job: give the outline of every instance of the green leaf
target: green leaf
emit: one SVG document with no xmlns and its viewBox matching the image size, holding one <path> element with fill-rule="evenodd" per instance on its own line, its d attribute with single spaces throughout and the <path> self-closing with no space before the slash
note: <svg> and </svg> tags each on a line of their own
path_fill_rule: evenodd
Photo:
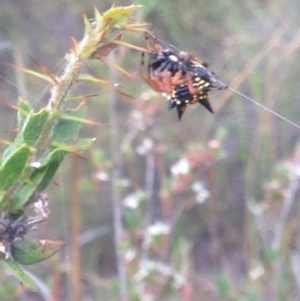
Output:
<svg viewBox="0 0 300 301">
<path fill-rule="evenodd" d="M 95 19 L 97 22 L 97 24 L 102 24 L 103 20 L 103 18 L 100 12 L 96 7 L 94 10 Z"/>
<path fill-rule="evenodd" d="M 55 127 L 54 132 L 54 139 L 55 141 L 60 143 L 64 143 L 68 142 L 76 137 L 82 125 L 76 118 L 78 118 L 82 119 L 86 114 L 86 107 L 82 105 L 80 105 L 77 109 L 73 110 L 70 110 L 62 116 L 60 116 L 60 119 Z"/>
<path fill-rule="evenodd" d="M 83 19 L 85 27 L 85 30 L 88 35 L 90 33 L 92 29 L 91 27 L 91 23 L 86 14 L 83 14 Z"/>
<path fill-rule="evenodd" d="M 31 114 L 28 117 L 28 119 L 24 128 L 22 131 L 24 141 L 27 145 L 32 146 L 36 143 L 37 139 L 39 138 L 45 124 L 49 117 L 49 111 L 45 110 L 41 110 L 40 112 Z"/>
<path fill-rule="evenodd" d="M 133 231 L 138 230 L 141 224 L 141 219 L 138 210 L 126 210 L 125 213 L 125 217 L 126 225 L 129 231 Z"/>
<path fill-rule="evenodd" d="M 9 204 L 9 212 L 11 213 L 15 213 L 20 211 L 18 210 L 22 210 L 25 205 L 29 202 L 31 198 L 38 189 L 39 186 L 47 173 L 48 166 L 43 167 L 43 168 L 36 170 L 27 182 L 22 185 L 22 186 L 17 192 L 11 200 Z"/>
<path fill-rule="evenodd" d="M 84 139 L 80 139 L 77 144 L 76 147 L 80 150 L 86 150 L 90 148 L 95 141 L 97 139 L 93 138 L 88 138 Z"/>
<path fill-rule="evenodd" d="M 58 252 L 65 244 L 61 241 L 39 240 L 29 240 L 25 241 L 15 241 L 12 245 L 11 254 L 15 261 L 23 265 L 31 265 L 45 260 L 49 258 Z"/>
<path fill-rule="evenodd" d="M 3 211 L 6 204 L 5 200 L 6 198 L 7 191 L 3 190 L 5 191 L 1 190 L 3 191 L 0 191 L 0 212 L 1 212 Z"/>
<path fill-rule="evenodd" d="M 43 177 L 38 186 L 38 191 L 42 191 L 49 185 L 53 178 L 56 172 L 64 158 L 69 152 L 65 150 L 60 149 L 56 149 L 53 151 L 48 155 L 46 161 L 47 159 L 46 171 Z"/>
<path fill-rule="evenodd" d="M 18 101 L 18 127 L 20 130 L 23 126 L 24 122 L 26 119 L 28 115 L 32 109 L 28 102 L 21 98 L 19 98 Z"/>
<path fill-rule="evenodd" d="M 142 7 L 139 5 L 130 5 L 132 6 L 122 7 L 112 7 L 111 9 L 104 13 L 103 18 L 103 23 L 108 24 L 109 24 L 110 28 L 113 29 L 119 29 L 127 23 L 132 14 L 137 8 Z"/>
<path fill-rule="evenodd" d="M 36 284 L 33 279 L 24 272 L 17 262 L 11 260 L 7 260 L 3 258 L 0 257 L 0 262 L 8 269 L 12 272 L 19 281 L 29 289 L 33 291 L 37 291 L 38 289 Z"/>
<path fill-rule="evenodd" d="M 22 173 L 23 169 L 24 169 L 31 154 L 30 148 L 25 145 L 21 145 L 23 146 L 18 147 L 2 164 L 0 168 L 0 190 L 5 190 L 7 189 L 14 184 L 15 181 L 19 178 Z"/>
</svg>

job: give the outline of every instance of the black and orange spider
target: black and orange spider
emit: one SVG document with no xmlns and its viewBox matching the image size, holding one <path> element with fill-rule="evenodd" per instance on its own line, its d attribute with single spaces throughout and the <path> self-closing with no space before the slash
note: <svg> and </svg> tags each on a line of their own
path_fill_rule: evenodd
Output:
<svg viewBox="0 0 300 301">
<path fill-rule="evenodd" d="M 149 59 L 147 69 L 145 66 L 145 54 L 142 52 L 141 61 L 141 75 L 145 82 L 156 91 L 162 93 L 169 101 L 169 108 L 177 107 L 178 115 L 180 120 L 188 104 L 200 103 L 206 107 L 211 112 L 213 112 L 208 99 L 208 92 L 212 89 L 223 89 L 227 87 L 222 83 L 207 69 L 208 64 L 201 61 L 192 54 L 187 52 L 181 51 L 172 46 L 166 47 L 162 47 L 162 43 L 159 43 L 156 37 L 152 35 L 154 42 L 152 47 L 150 43 L 148 34 L 145 35 L 147 49 L 149 53 Z"/>
<path fill-rule="evenodd" d="M 189 86 L 188 83 L 182 84 L 175 86 L 173 90 L 171 95 L 166 95 L 166 97 L 169 101 L 169 108 L 171 109 L 175 107 L 177 108 L 178 116 L 179 120 L 180 120 L 188 105 L 199 103 L 203 105 L 206 109 L 212 113 L 214 113 L 209 101 L 208 93 L 213 89 L 219 90 L 227 88 L 224 84 L 217 80 L 212 74 L 207 71 L 204 72 L 202 65 L 198 66 L 194 62 L 193 68 L 192 83 L 192 87 Z"/>
</svg>

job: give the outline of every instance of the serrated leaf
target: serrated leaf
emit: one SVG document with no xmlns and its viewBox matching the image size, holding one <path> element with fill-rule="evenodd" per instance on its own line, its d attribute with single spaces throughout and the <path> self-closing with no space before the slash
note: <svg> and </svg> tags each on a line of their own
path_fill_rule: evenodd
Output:
<svg viewBox="0 0 300 301">
<path fill-rule="evenodd" d="M 86 107 L 81 105 L 77 109 L 73 110 L 70 110 L 62 116 L 60 116 L 60 119 L 55 127 L 54 132 L 54 139 L 55 141 L 60 143 L 64 143 L 68 142 L 76 137 L 82 125 L 76 118 L 83 118 L 86 114 Z"/>
<path fill-rule="evenodd" d="M 9 269 L 20 282 L 29 289 L 33 291 L 37 291 L 38 289 L 36 284 L 33 279 L 24 272 L 17 262 L 11 260 L 7 260 L 3 258 L 0 257 L 0 262 L 8 269 Z"/>
<path fill-rule="evenodd" d="M 28 116 L 28 120 L 27 120 L 24 128 L 22 131 L 23 139 L 26 144 L 30 146 L 33 146 L 36 142 L 40 136 L 45 124 L 47 121 L 49 117 L 49 111 L 45 110 L 41 110 L 41 111 L 37 113 L 33 113 Z"/>
<path fill-rule="evenodd" d="M 31 265 L 45 260 L 49 258 L 58 252 L 65 244 L 61 241 L 39 240 L 29 240 L 25 241 L 15 241 L 12 245 L 11 250 L 11 254 L 15 261 L 23 265 Z"/>
<path fill-rule="evenodd" d="M 19 178 L 22 173 L 22 172 L 25 167 L 30 156 L 31 152 L 29 147 L 25 145 L 23 145 L 19 147 L 3 162 L 2 163 L 0 169 L 0 190 L 5 190 L 7 189 L 14 184 L 15 181 Z"/>
</svg>

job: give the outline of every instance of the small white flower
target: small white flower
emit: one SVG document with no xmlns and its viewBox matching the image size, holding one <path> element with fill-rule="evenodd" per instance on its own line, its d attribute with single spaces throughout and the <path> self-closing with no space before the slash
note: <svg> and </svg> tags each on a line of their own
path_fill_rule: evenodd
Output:
<svg viewBox="0 0 300 301">
<path fill-rule="evenodd" d="M 124 178 L 123 178 L 119 180 L 117 184 L 118 184 L 118 186 L 123 188 L 127 188 L 131 186 L 131 182 L 130 179 Z"/>
<path fill-rule="evenodd" d="M 298 163 L 294 165 L 293 168 L 295 170 L 293 170 L 296 177 L 299 178 L 300 178 L 300 164 Z"/>
<path fill-rule="evenodd" d="M 173 275 L 174 279 L 174 285 L 176 289 L 177 289 L 181 288 L 184 284 L 185 283 L 185 279 L 183 275 L 178 273 L 176 273 Z"/>
<path fill-rule="evenodd" d="M 96 179 L 101 182 L 107 182 L 109 180 L 109 176 L 106 172 L 102 171 L 98 172 L 96 175 Z"/>
<path fill-rule="evenodd" d="M 166 235 L 170 233 L 170 225 L 167 224 L 163 222 L 159 221 L 156 222 L 148 227 L 147 229 L 147 233 L 151 236 Z"/>
<path fill-rule="evenodd" d="M 249 207 L 249 209 L 254 216 L 261 216 L 264 212 L 266 208 L 261 204 L 250 204 Z"/>
<path fill-rule="evenodd" d="M 143 117 L 140 111 L 136 110 L 135 110 L 131 112 L 132 117 L 137 120 L 142 120 L 143 118 Z"/>
<path fill-rule="evenodd" d="M 144 118 L 141 112 L 137 110 L 134 110 L 131 114 L 133 125 L 134 123 L 134 128 L 138 130 L 139 131 L 143 131 L 146 127 L 144 122 Z"/>
<path fill-rule="evenodd" d="M 139 200 L 136 194 L 134 193 L 135 194 L 131 194 L 125 197 L 123 201 L 124 206 L 129 209 L 134 210 L 138 208 L 139 204 Z"/>
<path fill-rule="evenodd" d="M 195 181 L 191 186 L 192 190 L 196 193 L 196 200 L 198 204 L 202 204 L 203 203 L 210 197 L 210 193 L 204 186 L 202 182 L 198 181 Z"/>
<path fill-rule="evenodd" d="M 130 262 L 134 260 L 136 256 L 136 251 L 132 249 L 130 249 L 126 251 L 124 255 L 125 261 Z"/>
<path fill-rule="evenodd" d="M 138 146 L 137 146 L 136 150 L 138 154 L 143 155 L 147 154 L 153 147 L 153 141 L 151 139 L 145 138 L 147 139 L 144 139 L 142 143 Z"/>
<path fill-rule="evenodd" d="M 171 168 L 171 173 L 175 176 L 184 175 L 189 173 L 190 169 L 190 165 L 187 159 L 183 158 L 176 162 Z"/>
<path fill-rule="evenodd" d="M 38 169 L 43 165 L 39 162 L 35 161 L 36 162 L 32 162 L 31 165 L 33 167 Z"/>
<path fill-rule="evenodd" d="M 152 261 L 146 260 L 142 260 L 138 272 L 134 275 L 135 281 L 139 282 L 143 280 L 145 278 L 153 271 L 154 267 L 154 265 Z"/>
<path fill-rule="evenodd" d="M 249 271 L 249 278 L 252 280 L 256 280 L 263 276 L 265 273 L 265 272 L 264 268 L 260 265 L 259 265 L 255 267 Z"/>
</svg>

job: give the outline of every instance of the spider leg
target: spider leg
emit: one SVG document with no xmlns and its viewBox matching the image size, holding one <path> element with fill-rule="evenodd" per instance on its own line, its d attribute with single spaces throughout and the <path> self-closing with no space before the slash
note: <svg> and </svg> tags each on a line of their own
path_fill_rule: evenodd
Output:
<svg viewBox="0 0 300 301">
<path fill-rule="evenodd" d="M 189 75 L 187 79 L 187 83 L 188 89 L 190 93 L 190 94 L 195 95 L 200 92 L 198 90 L 198 89 L 195 88 L 193 79 L 191 75 Z"/>
<path fill-rule="evenodd" d="M 214 112 L 210 104 L 208 95 L 208 91 L 202 91 L 198 94 L 197 98 L 199 103 L 203 105 L 206 109 L 212 113 L 214 113 Z"/>
<path fill-rule="evenodd" d="M 157 92 L 162 92 L 161 89 L 159 81 L 153 77 L 151 77 L 152 72 L 148 72 L 148 74 L 145 69 L 145 54 L 143 51 L 141 55 L 140 72 L 143 79 L 151 88 Z"/>
<path fill-rule="evenodd" d="M 179 71 L 175 73 L 175 74 L 172 78 L 172 85 L 174 86 L 184 84 L 186 81 L 186 79 L 182 79 L 182 70 L 179 70 Z"/>
<path fill-rule="evenodd" d="M 187 106 L 185 105 L 178 105 L 177 108 L 178 119 L 181 120 L 182 117 L 185 111 Z"/>
<path fill-rule="evenodd" d="M 141 54 L 140 70 L 141 75 L 144 80 L 146 80 L 146 79 L 148 76 L 145 71 L 145 54 L 143 51 Z"/>
<path fill-rule="evenodd" d="M 173 84 L 172 80 L 173 80 L 171 72 L 167 71 L 166 71 L 162 73 L 161 79 L 162 87 L 164 91 L 167 95 L 172 95 L 173 89 Z"/>
<path fill-rule="evenodd" d="M 153 51 L 154 50 L 150 44 L 149 39 L 149 35 L 146 31 L 144 34 L 144 35 L 146 43 L 146 47 L 149 51 Z"/>
</svg>

